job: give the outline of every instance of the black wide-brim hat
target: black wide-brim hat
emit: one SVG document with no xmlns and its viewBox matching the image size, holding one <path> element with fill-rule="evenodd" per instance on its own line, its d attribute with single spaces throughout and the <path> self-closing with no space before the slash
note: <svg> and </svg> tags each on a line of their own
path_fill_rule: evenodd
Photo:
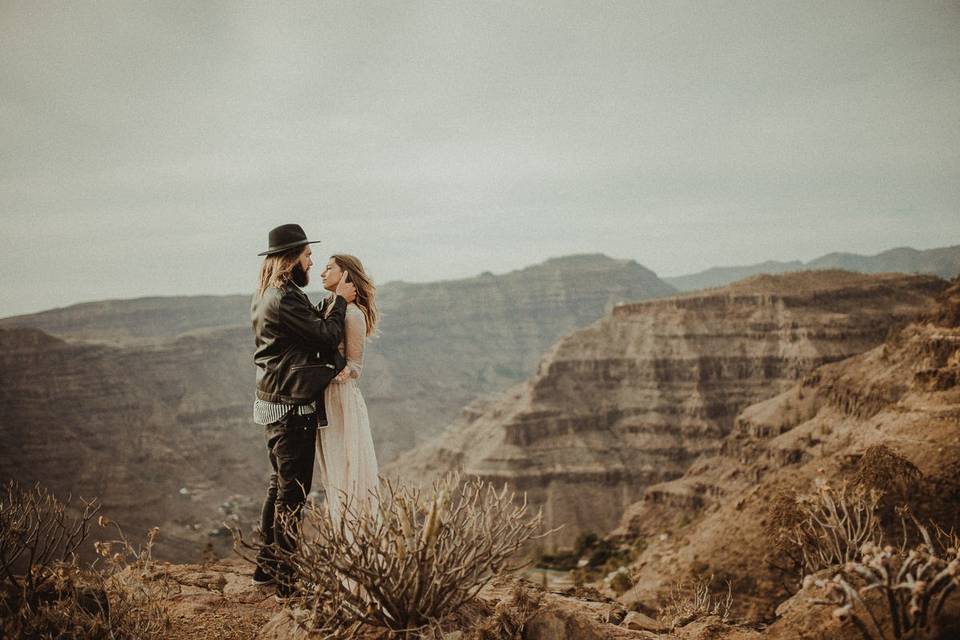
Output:
<svg viewBox="0 0 960 640">
<path fill-rule="evenodd" d="M 301 226 L 297 224 L 284 224 L 273 229 L 269 232 L 268 241 L 269 248 L 265 251 L 257 255 L 264 256 L 279 253 L 309 244 L 318 243 L 321 241 L 309 241 Z"/>
</svg>

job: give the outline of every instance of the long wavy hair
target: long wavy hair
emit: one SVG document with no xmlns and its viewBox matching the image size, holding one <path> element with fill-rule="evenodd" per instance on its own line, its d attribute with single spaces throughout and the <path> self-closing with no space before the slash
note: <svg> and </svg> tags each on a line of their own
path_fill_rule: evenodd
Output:
<svg viewBox="0 0 960 640">
<path fill-rule="evenodd" d="M 292 278 L 294 269 L 301 255 L 305 251 L 305 247 L 298 247 L 281 253 L 266 256 L 261 265 L 259 281 L 257 292 L 258 297 L 262 297 L 267 288 L 271 287 L 280 288 L 289 282 Z"/>
<path fill-rule="evenodd" d="M 366 336 L 374 335 L 379 319 L 379 311 L 375 300 L 376 288 L 370 276 L 366 273 L 360 260 L 354 256 L 346 254 L 336 254 L 331 257 L 341 269 L 349 272 L 350 280 L 355 285 L 357 294 L 354 302 L 364 313 L 367 327 Z"/>
</svg>

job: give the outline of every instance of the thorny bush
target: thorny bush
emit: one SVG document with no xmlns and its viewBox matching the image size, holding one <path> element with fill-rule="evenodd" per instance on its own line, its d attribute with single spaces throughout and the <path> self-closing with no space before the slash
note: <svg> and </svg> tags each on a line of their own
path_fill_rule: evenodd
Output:
<svg viewBox="0 0 960 640">
<path fill-rule="evenodd" d="M 859 551 L 858 558 L 845 564 L 831 579 L 816 580 L 811 575 L 805 578 L 806 587 L 813 583 L 824 591 L 824 597 L 813 600 L 815 604 L 833 606 L 833 615 L 840 623 L 853 625 L 864 640 L 899 640 L 947 637 L 947 631 L 939 626 L 947 598 L 960 587 L 960 539 L 939 529 L 937 539 L 933 540 L 926 529 L 914 518 L 914 522 L 924 542 L 909 550 L 881 547 L 872 542 L 865 542 Z"/>
<path fill-rule="evenodd" d="M 791 538 L 802 558 L 802 569 L 805 574 L 810 574 L 826 567 L 844 563 L 854 559 L 860 548 L 865 542 L 880 543 L 882 536 L 877 510 L 881 495 L 879 491 L 841 482 L 837 488 L 818 480 L 816 494 L 800 496 L 796 503 L 803 518 L 794 525 Z"/>
</svg>

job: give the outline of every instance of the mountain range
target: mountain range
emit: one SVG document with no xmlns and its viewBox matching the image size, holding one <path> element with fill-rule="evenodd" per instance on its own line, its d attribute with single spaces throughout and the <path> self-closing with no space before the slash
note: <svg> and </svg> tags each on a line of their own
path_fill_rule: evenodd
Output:
<svg viewBox="0 0 960 640">
<path fill-rule="evenodd" d="M 750 265 L 712 268 L 696 273 L 672 277 L 662 279 L 680 291 L 691 291 L 712 287 L 717 287 L 761 273 L 774 274 L 802 270 L 839 269 L 864 273 L 876 273 L 891 272 L 932 274 L 948 279 L 960 275 L 960 244 L 936 249 L 918 250 L 907 247 L 898 247 L 871 256 L 849 253 L 831 253 L 807 262 L 797 260 L 784 262 L 772 260 Z"/>
</svg>

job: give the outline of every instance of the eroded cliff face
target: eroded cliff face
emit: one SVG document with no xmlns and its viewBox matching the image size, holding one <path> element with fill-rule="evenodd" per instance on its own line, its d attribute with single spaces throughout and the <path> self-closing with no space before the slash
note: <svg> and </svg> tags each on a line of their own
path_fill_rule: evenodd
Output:
<svg viewBox="0 0 960 640">
<path fill-rule="evenodd" d="M 740 614 L 770 620 L 778 603 L 797 590 L 800 574 L 783 571 L 768 530 L 777 523 L 777 499 L 811 492 L 817 477 L 834 486 L 863 472 L 864 454 L 869 447 L 881 444 L 914 464 L 923 475 L 920 488 L 908 496 L 913 510 L 949 529 L 960 524 L 960 347 L 960 282 L 955 282 L 919 320 L 889 333 L 884 343 L 860 355 L 821 366 L 781 394 L 743 409 L 734 420 L 734 427 L 716 454 L 699 459 L 682 477 L 648 487 L 641 501 L 629 507 L 611 538 L 626 541 L 642 538 L 648 544 L 631 569 L 637 585 L 622 598 L 628 604 L 640 602 L 651 608 L 664 599 L 679 577 L 716 575 L 731 581 Z"/>
<path fill-rule="evenodd" d="M 559 341 L 543 360 L 534 378 L 498 398 L 473 406 L 436 442 L 404 456 L 385 471 L 422 479 L 443 470 L 455 468 L 526 491 L 533 506 L 543 506 L 548 527 L 565 526 L 549 540 L 556 545 L 569 545 L 581 531 L 605 532 L 616 526 L 626 506 L 642 498 L 646 487 L 681 476 L 698 457 L 717 453 L 734 426 L 735 416 L 749 405 L 783 392 L 821 365 L 861 353 L 881 343 L 889 331 L 919 313 L 947 284 L 937 277 L 888 274 L 875 276 L 829 271 L 755 277 L 719 290 L 617 306 L 606 318 Z"/>
<path fill-rule="evenodd" d="M 503 390 L 532 375 L 542 355 L 558 337 L 597 320 L 619 302 L 665 296 L 675 291 L 635 261 L 614 259 L 601 255 L 580 255 L 548 260 L 541 264 L 499 276 L 488 274 L 462 280 L 424 284 L 392 283 L 386 286 L 380 301 L 383 314 L 381 337 L 370 342 L 370 352 L 378 359 L 365 368 L 363 388 L 376 429 L 378 454 L 384 461 L 438 435 L 470 401 L 484 394 Z"/>
</svg>

